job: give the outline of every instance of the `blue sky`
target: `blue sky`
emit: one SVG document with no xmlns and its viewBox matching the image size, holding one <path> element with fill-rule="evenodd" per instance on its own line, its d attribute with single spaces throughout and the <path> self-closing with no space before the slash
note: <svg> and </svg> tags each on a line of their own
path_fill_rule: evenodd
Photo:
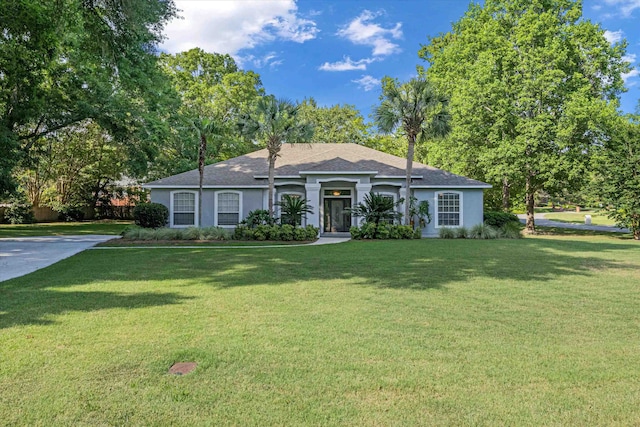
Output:
<svg viewBox="0 0 640 427">
<path fill-rule="evenodd" d="M 175 0 L 183 19 L 175 20 L 166 27 L 167 40 L 160 48 L 174 54 L 197 46 L 209 52 L 227 53 L 233 56 L 243 69 L 259 73 L 267 93 L 297 101 L 312 96 L 320 105 L 353 104 L 367 119 L 380 94 L 380 79 L 387 75 L 405 81 L 415 75 L 417 65 L 429 65 L 416 56 L 421 44 L 428 44 L 428 38 L 450 30 L 452 23 L 458 21 L 470 5 L 468 0 L 392 0 L 382 1 L 346 0 L 337 1 L 321 0 Z M 624 78 L 629 91 L 622 96 L 622 111 L 633 113 L 640 99 L 640 76 L 637 69 L 640 58 L 640 0 L 583 0 L 583 17 L 600 24 L 609 42 L 628 41 L 627 59 L 635 68 Z"/>
</svg>

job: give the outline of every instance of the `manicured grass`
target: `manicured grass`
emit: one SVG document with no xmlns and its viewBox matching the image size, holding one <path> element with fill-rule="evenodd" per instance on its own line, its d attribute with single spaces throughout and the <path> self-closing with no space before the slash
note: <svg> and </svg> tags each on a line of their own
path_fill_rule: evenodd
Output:
<svg viewBox="0 0 640 427">
<path fill-rule="evenodd" d="M 90 250 L 25 277 L 0 283 L 0 423 L 4 425 L 435 425 L 640 425 L 640 309 L 640 245 L 635 241 L 595 236 L 539 236 L 516 240 L 476 240 L 362 241 L 328 246 L 252 249 L 199 248 Z M 196 371 L 183 377 L 168 375 L 169 366 L 181 360 L 198 362 Z"/>
<path fill-rule="evenodd" d="M 57 235 L 85 235 L 90 234 L 119 235 L 127 226 L 133 223 L 130 221 L 86 221 L 84 222 L 62 222 L 14 225 L 6 224 L 0 224 L 0 238 L 13 237 L 48 236 Z"/>
<path fill-rule="evenodd" d="M 585 222 L 585 215 L 591 215 L 592 221 L 592 225 L 599 225 L 614 226 L 616 225 L 615 221 L 610 219 L 603 214 L 594 212 L 584 212 L 580 213 L 572 212 L 557 212 L 553 213 L 545 213 L 545 219 L 561 222 L 584 224 Z"/>
</svg>

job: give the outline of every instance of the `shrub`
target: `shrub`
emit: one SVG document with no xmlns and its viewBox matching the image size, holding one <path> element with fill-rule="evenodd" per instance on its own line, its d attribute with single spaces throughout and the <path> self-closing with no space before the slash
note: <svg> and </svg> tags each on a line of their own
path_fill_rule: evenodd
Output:
<svg viewBox="0 0 640 427">
<path fill-rule="evenodd" d="M 454 239 L 456 236 L 455 230 L 452 228 L 447 227 L 443 227 L 439 229 L 439 237 L 443 239 Z"/>
<path fill-rule="evenodd" d="M 270 215 L 268 210 L 260 209 L 256 209 L 258 210 L 250 211 L 247 217 L 243 222 L 250 228 L 254 228 L 259 225 L 272 225 L 276 223 L 276 220 Z"/>
<path fill-rule="evenodd" d="M 244 231 L 249 227 L 245 224 L 239 224 L 234 230 L 232 235 L 232 239 L 237 240 L 241 240 L 243 239 Z"/>
<path fill-rule="evenodd" d="M 299 241 L 303 241 L 307 240 L 307 234 L 306 229 L 302 228 L 294 228 L 294 240 Z"/>
<path fill-rule="evenodd" d="M 312 225 L 307 225 L 305 228 L 306 236 L 306 240 L 315 240 L 318 238 L 319 228 Z"/>
<path fill-rule="evenodd" d="M 375 223 L 373 222 L 366 222 L 362 225 L 361 230 L 361 237 L 364 239 L 374 239 L 376 238 L 376 234 L 377 228 Z"/>
<path fill-rule="evenodd" d="M 455 238 L 468 238 L 469 236 L 469 232 L 467 228 L 463 227 L 459 227 L 454 229 L 455 234 Z"/>
<path fill-rule="evenodd" d="M 422 231 L 419 229 L 414 230 L 410 225 L 398 225 L 397 228 L 401 239 L 410 239 L 414 238 L 416 231 L 421 235 Z"/>
<path fill-rule="evenodd" d="M 359 226 L 351 226 L 349 230 L 350 234 L 352 239 L 358 240 L 362 238 L 362 232 Z"/>
<path fill-rule="evenodd" d="M 513 222 L 519 223 L 518 217 L 514 214 L 505 212 L 497 211 L 488 211 L 484 213 L 484 221 L 487 225 L 499 228 L 508 223 Z"/>
<path fill-rule="evenodd" d="M 281 226 L 281 240 L 285 241 L 289 241 L 293 240 L 294 236 L 294 227 L 289 224 L 285 224 Z"/>
<path fill-rule="evenodd" d="M 75 222 L 84 220 L 85 214 L 81 207 L 77 206 L 70 205 L 66 205 L 59 208 L 58 220 L 66 222 Z"/>
<path fill-rule="evenodd" d="M 281 228 L 278 224 L 274 224 L 269 227 L 267 236 L 268 240 L 277 241 L 281 240 Z"/>
<path fill-rule="evenodd" d="M 376 232 L 375 238 L 383 240 L 389 239 L 391 234 L 391 225 L 387 223 L 382 223 L 378 225 Z"/>
<path fill-rule="evenodd" d="M 517 239 L 522 238 L 521 227 L 519 223 L 509 222 L 500 227 L 499 232 L 499 237 L 509 239 Z"/>
<path fill-rule="evenodd" d="M 395 226 L 391 226 L 389 230 L 389 238 L 392 239 L 400 239 L 402 238 L 399 226 L 393 225 Z"/>
<path fill-rule="evenodd" d="M 7 207 L 4 213 L 4 217 L 5 221 L 11 224 L 30 224 L 35 222 L 35 218 L 33 212 L 31 204 L 27 203 L 21 203 L 15 200 L 11 205 Z"/>
<path fill-rule="evenodd" d="M 157 203 L 139 203 L 134 209 L 133 213 L 135 224 L 145 228 L 158 228 L 163 227 L 167 224 L 169 216 L 169 212 L 165 205 Z"/>
<path fill-rule="evenodd" d="M 271 228 L 271 226 L 263 224 L 260 224 L 255 227 L 253 231 L 253 239 L 260 241 L 263 241 L 267 239 Z"/>
<path fill-rule="evenodd" d="M 476 224 L 470 229 L 469 234 L 469 238 L 480 239 L 496 239 L 498 236 L 498 230 L 490 225 L 482 224 Z"/>
</svg>

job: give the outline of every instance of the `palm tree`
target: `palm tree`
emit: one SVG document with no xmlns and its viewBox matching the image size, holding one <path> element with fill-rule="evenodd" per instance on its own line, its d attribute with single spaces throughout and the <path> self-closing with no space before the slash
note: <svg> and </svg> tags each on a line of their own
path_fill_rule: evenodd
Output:
<svg viewBox="0 0 640 427">
<path fill-rule="evenodd" d="M 289 224 L 295 227 L 302 224 L 302 217 L 306 217 L 306 214 L 312 214 L 314 209 L 308 204 L 309 200 L 287 194 L 285 194 L 280 202 L 276 202 L 275 204 L 280 206 L 281 210 L 281 222 L 284 223 Z"/>
<path fill-rule="evenodd" d="M 366 223 L 373 223 L 377 226 L 381 222 L 392 222 L 400 218 L 401 214 L 396 211 L 396 203 L 391 197 L 371 192 L 369 194 L 365 194 L 362 203 L 358 203 L 352 208 L 345 209 L 347 212 L 354 216 L 364 218 Z"/>
<path fill-rule="evenodd" d="M 223 126 L 215 120 L 207 118 L 196 118 L 191 121 L 191 127 L 196 133 L 200 143 L 199 148 L 198 168 L 199 172 L 198 223 L 200 227 L 202 223 L 202 202 L 203 184 L 205 160 L 207 149 L 207 137 L 218 143 L 214 145 L 215 149 L 215 156 L 217 156 L 220 150 L 224 131 Z"/>
<path fill-rule="evenodd" d="M 401 85 L 391 79 L 386 79 L 383 85 L 382 102 L 374 111 L 374 119 L 380 131 L 384 133 L 391 133 L 399 129 L 406 134 L 408 145 L 406 169 L 406 190 L 404 219 L 407 226 L 411 220 L 408 201 L 411 196 L 411 179 L 414 153 L 416 141 L 421 142 L 428 138 L 445 136 L 450 130 L 449 123 L 450 119 L 446 108 L 448 100 L 439 94 L 425 77 L 419 76 Z"/>
<path fill-rule="evenodd" d="M 274 215 L 273 203 L 274 195 L 274 178 L 275 162 L 280 152 L 283 143 L 309 142 L 313 134 L 313 129 L 311 125 L 298 119 L 299 107 L 288 100 L 282 99 L 277 99 L 273 96 L 265 96 L 258 101 L 254 112 L 242 117 L 239 124 L 242 133 L 251 138 L 264 142 L 268 151 L 268 208 L 270 215 Z"/>
</svg>

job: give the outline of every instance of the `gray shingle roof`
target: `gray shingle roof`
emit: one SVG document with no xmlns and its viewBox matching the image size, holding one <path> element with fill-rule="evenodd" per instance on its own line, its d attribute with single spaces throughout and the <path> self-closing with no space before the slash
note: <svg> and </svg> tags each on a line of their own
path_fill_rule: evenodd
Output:
<svg viewBox="0 0 640 427">
<path fill-rule="evenodd" d="M 346 172 L 376 172 L 376 177 L 405 177 L 406 159 L 395 156 L 356 144 L 284 144 L 276 162 L 275 177 L 299 177 L 301 172 L 334 172 L 338 174 Z M 267 150 L 263 149 L 251 153 L 214 164 L 206 166 L 204 172 L 204 187 L 239 187 L 266 186 L 268 173 Z M 413 187 L 432 186 L 489 187 L 488 184 L 415 162 L 413 166 L 413 176 L 422 176 L 413 180 Z M 197 169 L 147 183 L 144 187 L 191 187 L 198 186 L 199 174 Z"/>
</svg>

